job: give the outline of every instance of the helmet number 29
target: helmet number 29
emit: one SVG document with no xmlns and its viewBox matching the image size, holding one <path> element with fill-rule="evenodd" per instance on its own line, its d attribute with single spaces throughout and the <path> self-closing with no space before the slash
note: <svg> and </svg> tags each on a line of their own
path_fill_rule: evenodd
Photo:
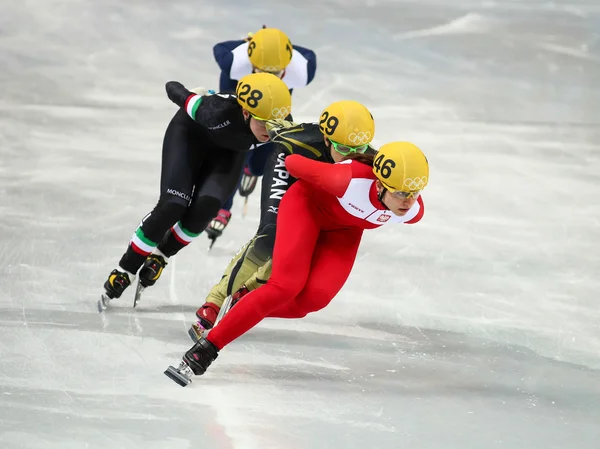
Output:
<svg viewBox="0 0 600 449">
<path fill-rule="evenodd" d="M 319 124 L 321 131 L 330 136 L 334 133 L 336 129 L 339 124 L 338 118 L 334 116 L 330 116 L 328 111 L 324 111 L 321 116 Z"/>
<path fill-rule="evenodd" d="M 239 100 L 245 103 L 252 108 L 257 108 L 259 100 L 263 98 L 263 93 L 257 89 L 251 90 L 250 84 L 241 84 L 237 90 L 236 94 Z M 248 93 L 250 95 L 248 98 Z"/>
<path fill-rule="evenodd" d="M 395 162 L 391 159 L 386 159 L 384 162 L 384 155 L 382 154 L 374 160 L 374 166 L 381 176 L 385 179 L 389 178 L 392 172 L 392 168 L 396 166 Z"/>
</svg>

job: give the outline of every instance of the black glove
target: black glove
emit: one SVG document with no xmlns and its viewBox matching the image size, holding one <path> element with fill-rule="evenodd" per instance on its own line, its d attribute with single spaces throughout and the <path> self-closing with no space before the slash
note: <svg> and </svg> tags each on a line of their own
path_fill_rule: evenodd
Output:
<svg viewBox="0 0 600 449">
<path fill-rule="evenodd" d="M 165 86 L 168 97 L 171 101 L 180 107 L 184 107 L 187 99 L 190 95 L 193 95 L 193 92 L 191 92 L 180 83 L 176 81 L 168 81 Z"/>
</svg>

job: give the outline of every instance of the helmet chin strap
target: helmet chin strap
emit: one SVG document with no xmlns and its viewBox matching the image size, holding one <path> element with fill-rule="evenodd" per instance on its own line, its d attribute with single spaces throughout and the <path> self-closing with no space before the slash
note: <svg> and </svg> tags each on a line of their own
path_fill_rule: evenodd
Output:
<svg viewBox="0 0 600 449">
<path fill-rule="evenodd" d="M 378 199 L 381 205 L 387 210 L 389 210 L 388 206 L 383 202 L 383 200 L 385 193 L 387 190 L 384 186 L 383 189 L 378 194 Z"/>
<path fill-rule="evenodd" d="M 332 147 L 331 143 L 327 140 L 325 143 L 326 149 L 327 147 L 327 151 L 325 154 L 325 158 L 331 163 L 335 163 L 333 156 L 331 155 Z"/>
</svg>

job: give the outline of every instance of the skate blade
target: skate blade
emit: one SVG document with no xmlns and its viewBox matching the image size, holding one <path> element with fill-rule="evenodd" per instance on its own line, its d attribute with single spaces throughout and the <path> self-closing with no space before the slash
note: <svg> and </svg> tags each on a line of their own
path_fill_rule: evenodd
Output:
<svg viewBox="0 0 600 449">
<path fill-rule="evenodd" d="M 211 242 L 209 246 L 208 251 L 212 251 L 211 250 L 213 247 L 216 241 L 216 237 L 214 238 L 209 237 L 211 241 Z"/>
<path fill-rule="evenodd" d="M 188 334 L 193 342 L 196 343 L 201 339 L 203 335 L 206 330 L 202 328 L 196 324 L 193 324 L 188 331 Z"/>
<path fill-rule="evenodd" d="M 242 212 L 242 218 L 245 218 L 247 214 L 248 208 L 248 196 L 246 196 Z"/>
<path fill-rule="evenodd" d="M 178 369 L 170 365 L 167 370 L 163 373 L 168 377 L 182 387 L 186 386 L 192 382 L 190 378 L 178 371 Z"/>
<path fill-rule="evenodd" d="M 104 294 L 101 294 L 101 298 L 99 299 L 97 304 L 98 306 L 99 313 L 101 313 L 106 310 L 106 309 L 108 305 L 111 300 L 109 297 Z"/>
<path fill-rule="evenodd" d="M 142 286 L 141 282 L 138 281 L 134 298 L 133 308 L 135 308 L 138 304 L 141 299 L 141 296 L 143 292 L 145 289 L 146 288 Z"/>
</svg>

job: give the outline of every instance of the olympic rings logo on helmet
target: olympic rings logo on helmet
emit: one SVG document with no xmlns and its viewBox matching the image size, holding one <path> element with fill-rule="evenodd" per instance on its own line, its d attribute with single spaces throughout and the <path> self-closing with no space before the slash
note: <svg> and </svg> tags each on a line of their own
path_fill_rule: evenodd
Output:
<svg viewBox="0 0 600 449">
<path fill-rule="evenodd" d="M 284 69 L 280 66 L 260 66 L 262 67 L 257 67 L 259 71 L 270 73 L 277 73 L 282 71 Z"/>
<path fill-rule="evenodd" d="M 274 119 L 285 119 L 291 112 L 291 108 L 286 106 L 278 108 L 273 108 L 271 112 L 271 117 Z"/>
<path fill-rule="evenodd" d="M 427 183 L 427 178 L 428 177 L 424 176 L 422 177 L 408 178 L 404 180 L 404 186 L 408 188 L 411 191 L 418 191 L 422 190 Z"/>
<path fill-rule="evenodd" d="M 355 146 L 363 145 L 369 143 L 371 140 L 371 134 L 369 131 L 365 132 L 360 131 L 362 132 L 348 134 L 348 141 L 354 145 Z"/>
</svg>

